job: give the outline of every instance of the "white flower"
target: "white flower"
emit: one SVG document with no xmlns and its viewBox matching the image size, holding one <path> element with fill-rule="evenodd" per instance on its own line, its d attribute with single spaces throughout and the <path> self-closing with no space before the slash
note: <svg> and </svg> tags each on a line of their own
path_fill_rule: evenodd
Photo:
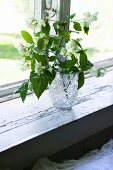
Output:
<svg viewBox="0 0 113 170">
<path fill-rule="evenodd" d="M 90 12 L 86 12 L 88 13 L 84 13 L 84 26 L 89 27 L 92 22 L 97 20 L 97 18 L 98 12 L 97 12 L 92 15 L 91 16 Z"/>
<path fill-rule="evenodd" d="M 65 57 L 67 54 L 67 49 L 65 48 L 61 48 L 61 50 L 60 54 Z"/>
<path fill-rule="evenodd" d="M 106 72 L 106 68 L 105 67 L 101 67 L 103 68 L 98 69 L 98 76 L 104 76 Z"/>
<path fill-rule="evenodd" d="M 25 54 L 26 56 L 30 56 L 31 55 L 30 51 L 26 51 Z"/>
<path fill-rule="evenodd" d="M 52 42 L 51 48 L 55 48 L 57 45 L 55 42 Z"/>
<path fill-rule="evenodd" d="M 45 39 L 44 42 L 45 45 L 47 45 L 49 41 L 50 40 Z"/>
<path fill-rule="evenodd" d="M 20 43 L 17 44 L 16 47 L 21 54 L 23 55 L 23 54 L 27 56 L 30 56 L 31 55 L 29 47 L 31 47 L 27 44 L 24 44 L 20 42 Z"/>
<path fill-rule="evenodd" d="M 29 56 L 30 58 L 31 54 L 30 49 L 29 50 L 29 45 L 27 44 L 23 45 L 25 44 L 19 43 L 17 46 L 18 51 L 23 55 Z"/>
<path fill-rule="evenodd" d="M 98 12 L 94 13 L 92 16 L 92 20 L 95 21 L 97 20 Z"/>
<path fill-rule="evenodd" d="M 40 38 L 46 37 L 45 36 L 45 34 L 44 33 L 40 33 Z"/>
<path fill-rule="evenodd" d="M 32 83 L 30 81 L 28 84 L 28 89 L 32 91 L 33 90 L 32 85 Z"/>
<path fill-rule="evenodd" d="M 35 66 L 35 74 L 36 72 L 39 76 L 40 75 L 42 70 L 42 66 L 40 62 L 38 64 L 36 61 Z"/>
<path fill-rule="evenodd" d="M 20 42 L 16 45 L 16 47 L 20 53 L 23 53 L 24 51 L 25 46 Z"/>
<path fill-rule="evenodd" d="M 36 28 L 38 26 L 38 22 L 37 19 L 33 18 L 31 18 L 27 20 L 27 23 L 28 27 L 32 28 Z"/>
<path fill-rule="evenodd" d="M 30 61 L 26 60 L 25 59 L 25 58 L 23 58 L 20 63 L 20 67 L 22 71 L 26 71 L 26 70 L 30 69 Z"/>
<path fill-rule="evenodd" d="M 96 76 L 97 77 L 104 76 L 106 72 L 106 68 L 105 67 L 99 68 L 93 67 L 91 70 L 91 74 Z"/>
<path fill-rule="evenodd" d="M 41 33 L 37 36 L 36 37 L 34 32 L 33 38 L 35 43 L 37 43 L 37 40 L 41 38 L 44 38 L 45 36 L 45 34 L 43 33 Z"/>
<path fill-rule="evenodd" d="M 73 51 L 75 48 L 75 44 L 74 40 L 70 40 L 67 44 L 66 42 L 66 50 L 69 52 L 73 52 Z"/>
<path fill-rule="evenodd" d="M 85 19 L 89 19 L 90 20 L 91 19 L 91 15 L 90 12 L 88 12 L 84 13 L 84 15 Z"/>
<path fill-rule="evenodd" d="M 39 20 L 38 22 L 38 26 L 41 30 L 42 26 L 45 27 L 46 25 L 45 21 L 43 20 Z"/>
<path fill-rule="evenodd" d="M 43 66 L 42 66 L 41 62 L 38 63 L 37 61 L 35 64 L 35 74 L 36 72 L 39 76 L 44 72 L 42 71 L 46 68 Z"/>
<path fill-rule="evenodd" d="M 49 66 L 48 71 L 52 73 L 53 71 L 52 67 L 50 67 Z"/>
<path fill-rule="evenodd" d="M 74 40 L 71 39 L 67 44 L 66 42 L 66 45 L 67 55 L 70 56 L 73 54 L 75 55 L 76 51 L 80 50 L 79 49 L 78 45 L 77 44 Z"/>
<path fill-rule="evenodd" d="M 45 21 L 43 20 L 38 20 L 34 18 L 31 18 L 26 21 L 27 25 L 31 28 L 37 28 L 37 26 L 40 30 L 41 29 L 43 25 L 44 28 L 46 25 Z"/>
</svg>

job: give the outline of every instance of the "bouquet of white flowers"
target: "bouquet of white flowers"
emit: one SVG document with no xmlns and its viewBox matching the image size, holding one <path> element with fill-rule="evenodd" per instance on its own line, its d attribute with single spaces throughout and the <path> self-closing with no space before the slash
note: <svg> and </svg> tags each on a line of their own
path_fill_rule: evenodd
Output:
<svg viewBox="0 0 113 170">
<path fill-rule="evenodd" d="M 69 21 L 69 22 L 60 20 L 58 21 L 52 21 L 46 18 L 43 20 L 39 21 L 33 18 L 29 24 L 33 29 L 35 28 L 34 34 L 32 35 L 26 31 L 21 31 L 22 36 L 26 43 L 20 45 L 21 52 L 24 58 L 26 63 L 30 66 L 30 75 L 28 81 L 23 83 L 21 87 L 19 88 L 19 92 L 22 99 L 22 101 L 24 101 L 26 97 L 27 91 L 29 89 L 29 85 L 30 85 L 30 89 L 33 90 L 37 97 L 39 98 L 42 94 L 52 82 L 55 78 L 57 72 L 64 74 L 74 74 L 78 75 L 78 89 L 82 87 L 84 83 L 84 72 L 90 69 L 93 65 L 88 59 L 86 52 L 87 50 L 82 47 L 80 38 L 71 38 L 71 33 L 79 34 L 83 32 L 88 35 L 89 29 L 90 26 L 92 22 L 97 20 L 97 16 L 98 12 L 92 15 L 88 12 L 86 14 L 85 12 L 83 19 L 79 21 L 75 19 L 75 14 L 72 15 L 68 17 Z M 73 29 L 67 31 L 67 28 L 69 28 L 70 23 L 73 25 Z M 52 25 L 54 29 L 55 34 L 51 34 L 51 25 Z M 52 22 L 52 23 L 50 26 L 50 22 Z"/>
</svg>

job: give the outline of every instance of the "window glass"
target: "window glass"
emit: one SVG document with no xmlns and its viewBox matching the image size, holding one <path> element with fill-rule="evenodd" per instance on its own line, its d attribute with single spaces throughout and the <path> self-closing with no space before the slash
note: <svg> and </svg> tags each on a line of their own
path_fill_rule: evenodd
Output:
<svg viewBox="0 0 113 170">
<path fill-rule="evenodd" d="M 21 40 L 21 34 L 20 36 L 21 30 L 26 30 L 27 29 L 27 25 L 26 23 L 27 19 L 33 17 L 34 13 L 34 0 L 0 0 L 0 85 L 1 85 L 14 82 L 27 78 L 27 71 L 24 71 L 23 73 L 22 66 L 22 58 L 17 49 L 17 45 Z"/>
<path fill-rule="evenodd" d="M 84 0 L 86 1 L 80 0 L 71 0 L 71 14 L 75 13 L 77 14 L 75 18 L 75 19 L 82 18 L 84 13 L 89 11 L 92 14 L 96 12 L 99 12 L 97 21 L 92 23 L 89 34 L 88 36 L 84 35 L 83 45 L 87 48 L 89 48 L 88 53 L 88 55 L 93 62 L 106 59 L 111 58 L 113 57 L 113 0 L 106 0 L 108 1 L 100 0 Z"/>
</svg>

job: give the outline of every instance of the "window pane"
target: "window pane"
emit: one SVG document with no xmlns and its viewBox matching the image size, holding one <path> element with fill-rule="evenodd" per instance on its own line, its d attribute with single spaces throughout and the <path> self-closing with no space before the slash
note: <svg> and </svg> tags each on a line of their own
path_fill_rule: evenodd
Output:
<svg viewBox="0 0 113 170">
<path fill-rule="evenodd" d="M 33 17 L 34 11 L 34 0 L 0 0 L 0 44 L 0 85 L 1 85 L 14 82 L 27 78 L 27 72 L 29 71 L 22 71 L 21 62 L 22 64 L 22 58 L 18 51 L 16 47 L 17 45 L 21 40 L 21 36 L 20 34 L 21 30 L 27 29 L 26 22 L 27 19 Z"/>
<path fill-rule="evenodd" d="M 82 18 L 84 13 L 88 11 L 93 14 L 95 12 L 99 12 L 97 21 L 92 23 L 90 31 L 88 36 L 84 35 L 84 39 L 83 43 L 86 48 L 90 48 L 90 50 L 88 52 L 88 56 L 92 58 L 90 59 L 93 61 L 97 61 L 107 59 L 113 57 L 113 0 L 106 0 L 108 1 L 100 0 L 84 0 L 86 1 L 80 0 L 71 0 L 71 14 L 75 13 L 78 15 L 75 17 L 80 18 Z"/>
</svg>

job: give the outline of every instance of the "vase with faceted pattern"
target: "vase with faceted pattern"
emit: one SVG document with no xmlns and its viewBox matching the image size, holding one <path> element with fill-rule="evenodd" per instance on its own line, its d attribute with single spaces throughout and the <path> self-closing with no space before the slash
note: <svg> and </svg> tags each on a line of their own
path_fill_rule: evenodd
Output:
<svg viewBox="0 0 113 170">
<path fill-rule="evenodd" d="M 57 73 L 55 78 L 49 88 L 49 91 L 50 97 L 55 108 L 60 109 L 66 110 L 67 109 L 71 109 L 73 105 L 74 106 L 77 102 L 77 75 L 73 74 L 65 74 Z"/>
</svg>

